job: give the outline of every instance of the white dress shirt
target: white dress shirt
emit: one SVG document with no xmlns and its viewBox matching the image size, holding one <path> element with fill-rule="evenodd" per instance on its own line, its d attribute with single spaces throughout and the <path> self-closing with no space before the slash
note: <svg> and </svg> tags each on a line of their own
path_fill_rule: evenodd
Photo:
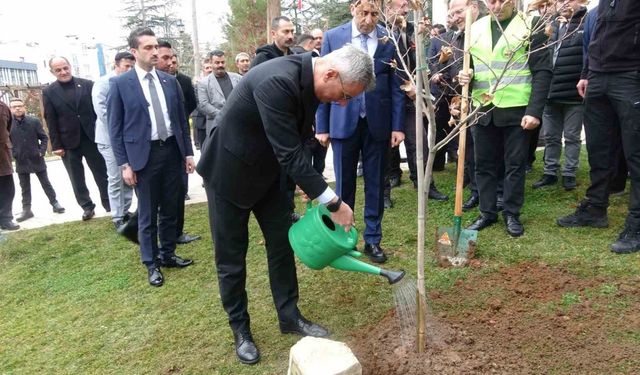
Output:
<svg viewBox="0 0 640 375">
<path fill-rule="evenodd" d="M 157 91 L 167 130 L 167 136 L 169 137 L 173 135 L 171 127 L 171 122 L 164 92 L 155 68 L 154 68 L 149 72 L 145 71 L 136 64 L 134 68 L 146 100 L 148 104 L 148 109 L 151 122 L 151 140 L 159 140 L 159 138 L 155 116 L 151 102 L 151 96 L 149 88 L 149 82 L 145 75 L 150 72 L 154 78 L 153 81 Z"/>
<path fill-rule="evenodd" d="M 377 48 L 378 44 L 377 31 L 376 27 L 374 27 L 373 31 L 368 34 L 367 43 L 368 54 L 373 57 Z M 354 19 L 352 19 L 352 33 L 351 44 L 356 47 L 360 48 L 361 44 L 361 40 L 360 35 L 362 34 L 358 29 Z"/>
</svg>

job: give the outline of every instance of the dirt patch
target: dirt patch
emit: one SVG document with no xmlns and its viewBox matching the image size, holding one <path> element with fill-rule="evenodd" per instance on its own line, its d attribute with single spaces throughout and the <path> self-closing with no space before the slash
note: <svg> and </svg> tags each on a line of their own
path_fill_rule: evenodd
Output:
<svg viewBox="0 0 640 375">
<path fill-rule="evenodd" d="M 564 270 L 539 263 L 525 263 L 487 275 L 474 274 L 447 292 L 432 291 L 428 296 L 433 312 L 429 314 L 427 333 L 428 344 L 424 353 L 417 354 L 409 338 L 400 336 L 395 312 L 391 311 L 374 325 L 355 332 L 348 343 L 363 366 L 363 374 L 385 375 L 390 374 L 544 374 L 548 373 L 561 374 L 640 374 L 640 277 L 625 280 L 581 279 Z"/>
</svg>

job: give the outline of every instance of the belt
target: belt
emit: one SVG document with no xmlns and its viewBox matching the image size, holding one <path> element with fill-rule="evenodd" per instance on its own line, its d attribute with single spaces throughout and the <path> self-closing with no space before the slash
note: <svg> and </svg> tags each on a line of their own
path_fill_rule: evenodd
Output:
<svg viewBox="0 0 640 375">
<path fill-rule="evenodd" d="M 176 143 L 175 142 L 175 136 L 171 136 L 164 140 L 153 140 L 149 143 L 151 143 L 151 146 L 163 146 L 166 144 Z"/>
</svg>

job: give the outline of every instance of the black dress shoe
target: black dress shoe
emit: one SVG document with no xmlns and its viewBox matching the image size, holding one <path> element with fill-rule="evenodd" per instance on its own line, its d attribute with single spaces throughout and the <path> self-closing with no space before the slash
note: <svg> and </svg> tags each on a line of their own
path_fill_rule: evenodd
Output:
<svg viewBox="0 0 640 375">
<path fill-rule="evenodd" d="M 541 179 L 536 182 L 532 185 L 532 188 L 535 189 L 541 188 L 547 186 L 555 185 L 556 184 L 558 180 L 557 176 L 553 175 L 545 174 L 541 177 Z"/>
<path fill-rule="evenodd" d="M 562 183 L 563 187 L 566 191 L 570 191 L 576 189 L 577 186 L 576 177 L 568 176 L 563 176 L 562 179 Z"/>
<path fill-rule="evenodd" d="M 58 202 L 54 202 L 52 205 L 53 212 L 56 213 L 63 213 L 65 212 L 65 208 L 61 206 Z"/>
<path fill-rule="evenodd" d="M 466 228 L 466 229 L 479 231 L 492 225 L 496 223 L 497 222 L 497 218 L 490 218 L 487 216 L 483 214 L 481 214 L 473 223 Z"/>
<path fill-rule="evenodd" d="M 439 192 L 435 185 L 433 185 L 429 188 L 428 195 L 429 199 L 432 199 L 438 201 L 446 201 L 450 198 L 448 196 Z"/>
<path fill-rule="evenodd" d="M 390 197 L 386 196 L 385 195 L 383 199 L 384 201 L 384 207 L 385 209 L 389 209 L 393 207 L 393 203 Z"/>
<path fill-rule="evenodd" d="M 183 268 L 189 266 L 193 264 L 193 260 L 189 259 L 184 259 L 176 255 L 173 256 L 167 259 L 160 259 L 159 263 L 161 267 L 174 268 Z"/>
<path fill-rule="evenodd" d="M 258 349 L 253 340 L 252 336 L 250 332 L 234 332 L 234 338 L 235 348 L 236 354 L 240 362 L 244 364 L 253 364 L 257 363 L 260 359 L 260 354 Z"/>
<path fill-rule="evenodd" d="M 327 329 L 319 325 L 308 320 L 301 315 L 297 319 L 287 322 L 280 322 L 280 329 L 282 333 L 289 333 L 298 334 L 302 336 L 325 337 L 329 335 L 329 333 Z"/>
<path fill-rule="evenodd" d="M 163 275 L 158 267 L 152 267 L 148 268 L 148 280 L 150 285 L 152 286 L 159 287 L 163 285 L 164 280 Z"/>
<path fill-rule="evenodd" d="M 187 201 L 191 199 L 190 195 L 187 193 L 185 193 L 184 200 Z"/>
<path fill-rule="evenodd" d="M 20 226 L 16 224 L 11 221 L 6 221 L 1 223 L 0 224 L 0 229 L 10 231 L 16 230 L 20 228 Z"/>
<path fill-rule="evenodd" d="M 176 243 L 179 244 L 186 244 L 200 239 L 202 237 L 198 235 L 190 235 L 186 233 L 181 234 L 176 240 Z"/>
<path fill-rule="evenodd" d="M 462 209 L 465 213 L 466 212 L 478 206 L 479 204 L 479 196 L 475 194 L 472 194 L 468 200 L 463 203 Z"/>
<path fill-rule="evenodd" d="M 85 209 L 82 216 L 82 220 L 85 221 L 89 220 L 95 216 L 95 212 L 94 208 L 89 208 L 91 209 Z"/>
<path fill-rule="evenodd" d="M 29 209 L 25 209 L 16 217 L 16 221 L 19 222 L 21 222 L 34 217 L 34 216 L 33 212 Z"/>
<path fill-rule="evenodd" d="M 522 236 L 524 232 L 524 228 L 519 219 L 519 218 L 513 215 L 509 215 L 505 214 L 504 217 L 505 221 L 506 229 L 509 235 L 513 237 L 517 237 Z"/>
<path fill-rule="evenodd" d="M 139 243 L 138 236 L 138 224 L 137 213 L 133 213 L 129 219 L 125 224 L 117 228 L 117 233 L 123 236 L 132 242 L 137 244 Z"/>
<path fill-rule="evenodd" d="M 387 258 L 383 250 L 379 245 L 380 244 L 365 244 L 364 249 L 364 253 L 372 262 L 377 263 L 382 263 L 386 262 Z"/>
</svg>

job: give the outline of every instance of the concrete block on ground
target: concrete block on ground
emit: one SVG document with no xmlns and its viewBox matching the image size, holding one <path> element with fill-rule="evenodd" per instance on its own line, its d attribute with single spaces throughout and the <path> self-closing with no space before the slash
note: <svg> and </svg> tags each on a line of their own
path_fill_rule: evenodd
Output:
<svg viewBox="0 0 640 375">
<path fill-rule="evenodd" d="M 362 375 L 362 368 L 359 362 L 349 347 L 345 343 L 322 338 L 304 337 L 295 344 L 290 350 L 290 354 L 288 375 Z"/>
</svg>

